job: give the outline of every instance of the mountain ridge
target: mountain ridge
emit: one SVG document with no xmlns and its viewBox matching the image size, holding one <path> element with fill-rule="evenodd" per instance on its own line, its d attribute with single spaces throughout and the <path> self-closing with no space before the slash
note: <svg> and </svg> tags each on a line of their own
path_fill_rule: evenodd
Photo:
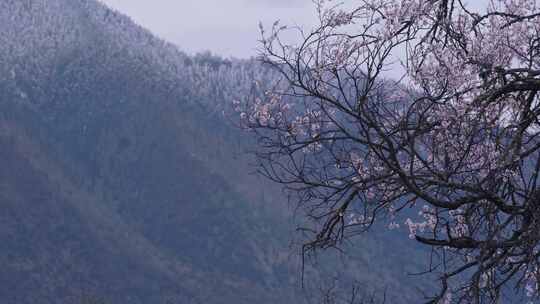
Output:
<svg viewBox="0 0 540 304">
<path fill-rule="evenodd" d="M 231 101 L 258 92 L 253 79 L 270 83 L 277 75 L 255 61 L 225 60 L 210 54 L 187 56 L 171 44 L 157 38 L 125 16 L 94 0 L 5 0 L 0 3 L 0 22 L 7 30 L 0 36 L 0 95 L 0 165 L 4 168 L 0 175 L 1 203 L 0 240 L 10 249 L 0 251 L 0 266 L 8 270 L 0 273 L 0 297 L 11 303 L 74 303 L 87 294 L 102 297 L 110 303 L 276 303 L 302 303 L 306 301 L 301 287 L 298 258 L 288 246 L 292 230 L 285 197 L 278 187 L 251 175 L 250 158 L 243 153 L 253 143 L 238 130 L 230 126 L 222 113 L 231 110 Z M 376 254 L 365 251 L 354 264 L 365 282 L 390 282 L 398 291 L 399 281 L 383 270 L 367 267 Z M 384 241 L 365 239 L 365 246 L 384 249 Z M 309 267 L 309 272 L 315 279 L 324 275 Z M 334 273 L 339 263 L 331 262 L 326 266 Z M 363 268 L 376 273 L 360 273 Z"/>
</svg>

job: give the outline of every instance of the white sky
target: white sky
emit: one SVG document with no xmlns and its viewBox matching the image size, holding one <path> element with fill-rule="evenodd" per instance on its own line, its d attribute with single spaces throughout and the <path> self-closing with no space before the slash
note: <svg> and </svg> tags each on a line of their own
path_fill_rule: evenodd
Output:
<svg viewBox="0 0 540 304">
<path fill-rule="evenodd" d="M 262 22 L 266 27 L 270 27 L 277 20 L 286 25 L 297 25 L 309 28 L 316 24 L 316 11 L 312 0 L 99 0 L 129 16 L 136 22 L 160 37 L 177 45 L 183 50 L 191 54 L 208 50 L 216 54 L 226 57 L 246 58 L 257 55 L 260 36 L 258 24 Z M 398 63 L 383 74 L 392 78 L 401 78 L 403 71 Z M 488 0 L 468 0 L 469 8 L 478 9 L 484 9 Z"/>
<path fill-rule="evenodd" d="M 226 57 L 246 58 L 257 54 L 258 42 L 260 37 L 258 25 L 260 21 L 269 28 L 278 18 L 283 24 L 309 26 L 315 23 L 315 10 L 311 0 L 101 0 L 101 1 L 127 15 L 139 24 L 149 29 L 160 37 L 176 44 L 183 50 L 192 53 L 207 50 Z"/>
</svg>

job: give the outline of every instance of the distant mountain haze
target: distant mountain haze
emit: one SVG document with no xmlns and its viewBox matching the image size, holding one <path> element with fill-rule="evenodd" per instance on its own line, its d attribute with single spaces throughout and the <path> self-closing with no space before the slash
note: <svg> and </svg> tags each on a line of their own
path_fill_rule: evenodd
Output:
<svg viewBox="0 0 540 304">
<path fill-rule="evenodd" d="M 232 100 L 254 94 L 254 79 L 271 84 L 277 77 L 274 72 L 252 60 L 223 59 L 209 54 L 187 55 L 172 44 L 159 39 L 127 17 L 95 0 L 1 0 L 0 5 L 0 141 L 0 303 L 82 303 L 86 299 L 102 299 L 107 303 L 261 303 L 306 303 L 306 294 L 316 295 L 312 289 L 301 289 L 298 247 L 291 246 L 293 227 L 290 215 L 292 209 L 278 187 L 253 174 L 252 159 L 244 152 L 253 147 L 248 135 L 230 124 Z M 306 285 L 315 288 L 339 273 L 347 283 L 356 278 L 369 291 L 390 290 L 388 297 L 396 303 L 409 303 L 418 296 L 405 274 L 417 268 L 418 251 L 385 250 L 390 246 L 410 250 L 410 241 L 380 233 L 360 240 L 361 248 L 343 264 L 343 258 L 322 258 L 319 267 L 307 267 Z"/>
</svg>

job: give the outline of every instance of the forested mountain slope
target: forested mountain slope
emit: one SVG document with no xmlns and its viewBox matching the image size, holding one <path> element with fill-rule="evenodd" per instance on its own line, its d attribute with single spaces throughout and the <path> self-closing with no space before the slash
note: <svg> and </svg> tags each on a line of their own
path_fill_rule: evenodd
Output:
<svg viewBox="0 0 540 304">
<path fill-rule="evenodd" d="M 156 38 L 124 16 L 93 0 L 1 0 L 0 7 L 0 134 L 0 296 L 2 303 L 75 303 L 86 296 L 99 296 L 112 303 L 302 303 L 298 269 L 288 245 L 290 231 L 282 196 L 277 189 L 250 174 L 249 159 L 243 153 L 248 141 L 221 115 L 233 99 L 253 92 L 253 78 L 265 82 L 273 78 L 273 73 L 250 61 L 224 60 L 209 55 L 187 56 L 173 46 Z M 401 281 L 410 258 L 389 252 L 392 263 L 377 257 L 386 250 L 385 240 L 366 239 L 363 244 L 373 250 L 363 252 L 351 264 L 358 268 L 362 282 L 391 286 L 404 300 L 414 296 Z"/>
</svg>

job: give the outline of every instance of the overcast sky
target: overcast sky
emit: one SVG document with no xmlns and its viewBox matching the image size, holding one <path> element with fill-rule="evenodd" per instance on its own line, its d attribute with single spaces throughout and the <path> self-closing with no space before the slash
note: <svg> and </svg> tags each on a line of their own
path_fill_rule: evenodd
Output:
<svg viewBox="0 0 540 304">
<path fill-rule="evenodd" d="M 190 53 L 208 50 L 226 57 L 230 56 L 244 58 L 256 55 L 256 50 L 258 46 L 259 32 L 258 25 L 259 21 L 268 26 L 279 18 L 283 24 L 309 26 L 314 24 L 315 11 L 311 0 L 100 0 L 108 5 L 128 15 L 139 24 L 149 29 L 160 37 L 177 44 L 181 49 Z"/>
</svg>

